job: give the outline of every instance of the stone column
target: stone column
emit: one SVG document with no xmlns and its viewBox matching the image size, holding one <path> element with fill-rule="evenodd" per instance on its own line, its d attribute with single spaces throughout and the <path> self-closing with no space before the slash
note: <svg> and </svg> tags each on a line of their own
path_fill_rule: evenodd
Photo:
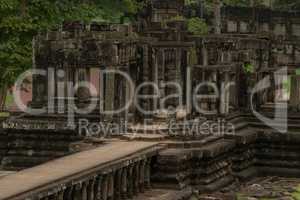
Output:
<svg viewBox="0 0 300 200">
<path fill-rule="evenodd" d="M 133 182 L 134 180 L 133 187 L 133 194 L 136 195 L 139 193 L 139 174 L 140 176 L 139 167 L 139 162 L 138 162 L 136 163 L 135 164 L 133 170 Z"/>
<path fill-rule="evenodd" d="M 127 178 L 127 170 L 128 170 L 127 168 L 123 168 L 122 173 L 121 188 L 121 198 L 124 199 L 122 200 L 127 199 L 127 187 L 128 183 Z"/>
<path fill-rule="evenodd" d="M 115 178 L 114 183 L 115 187 L 114 188 L 114 199 L 116 200 L 120 200 L 121 198 L 122 182 L 122 169 L 119 169 L 115 174 Z"/>
<path fill-rule="evenodd" d="M 160 98 L 162 98 L 166 96 L 164 87 L 162 87 L 162 84 L 165 80 L 165 74 L 166 68 L 165 63 L 166 65 L 166 60 L 165 49 L 162 48 L 158 50 L 157 65 L 158 73 L 157 82 L 160 93 Z M 157 109 L 161 109 L 159 103 Z"/>
<path fill-rule="evenodd" d="M 82 188 L 80 184 L 76 184 L 78 185 L 72 186 L 74 187 L 73 192 L 73 200 L 82 200 Z"/>
<path fill-rule="evenodd" d="M 81 195 L 81 200 L 87 200 L 87 184 L 89 183 L 85 182 L 82 184 Z"/>
<path fill-rule="evenodd" d="M 153 79 L 154 79 L 153 81 L 158 87 L 159 83 L 159 73 L 160 75 L 159 66 L 159 56 L 160 56 L 159 54 L 160 50 L 159 52 L 156 48 L 152 59 L 154 64 L 153 75 Z M 157 110 L 158 106 L 158 100 L 159 99 L 155 98 L 153 104 L 153 109 L 156 110 Z"/>
<path fill-rule="evenodd" d="M 146 161 L 145 166 L 145 187 L 146 189 L 150 189 L 151 187 L 151 179 L 150 175 L 151 171 L 150 159 Z"/>
<path fill-rule="evenodd" d="M 99 97 L 100 101 L 99 104 L 100 115 L 102 115 L 104 111 L 105 97 L 105 89 L 104 74 L 102 70 L 104 69 L 100 69 L 99 76 Z"/>
<path fill-rule="evenodd" d="M 83 102 L 87 101 L 90 97 L 90 91 L 86 88 L 78 88 L 76 92 L 77 99 L 79 102 Z M 85 68 L 79 68 L 77 72 L 77 84 L 79 84 L 85 81 L 88 81 L 87 69 Z"/>
<path fill-rule="evenodd" d="M 54 100 L 56 95 L 55 82 L 55 75 L 54 68 L 49 68 L 47 72 L 48 80 L 48 95 L 47 93 L 48 97 L 47 99 L 48 101 L 48 113 L 54 113 L 55 111 L 55 100 Z"/>
<path fill-rule="evenodd" d="M 145 82 L 150 81 L 149 76 L 150 72 L 149 61 L 149 49 L 147 45 L 143 45 L 143 63 L 142 76 L 142 80 Z M 144 100 L 142 100 L 142 107 L 146 110 L 150 110 L 150 105 L 151 101 L 148 99 Z M 149 94 L 149 90 L 150 89 L 146 88 L 143 90 L 143 94 Z"/>
<path fill-rule="evenodd" d="M 114 200 L 114 185 L 115 187 L 114 178 L 114 174 L 115 174 L 113 171 L 112 173 L 108 175 L 108 200 Z"/>
<path fill-rule="evenodd" d="M 186 102 L 187 114 L 191 114 L 193 110 L 193 101 L 192 99 L 193 87 L 192 83 L 193 84 L 192 68 L 191 66 L 187 66 L 187 70 L 186 87 Z"/>
<path fill-rule="evenodd" d="M 56 199 L 59 200 L 64 200 L 64 190 L 60 190 L 62 191 L 58 192 Z"/>
<path fill-rule="evenodd" d="M 207 66 L 208 64 L 208 51 L 206 46 L 204 45 L 206 44 L 203 44 L 202 49 L 202 64 L 203 66 Z"/>
<path fill-rule="evenodd" d="M 31 106 L 35 108 L 41 108 L 44 106 L 45 102 L 47 99 L 47 78 L 46 76 L 36 75 L 32 75 L 32 83 L 33 81 L 32 88 L 32 101 Z M 39 50 L 38 43 L 35 38 L 32 41 L 32 47 L 33 45 L 32 52 L 33 56 L 32 57 L 32 61 L 33 69 L 45 69 L 49 66 L 45 66 L 44 67 L 45 63 L 38 63 L 37 60 L 36 51 Z M 44 59 L 48 55 L 43 55 Z"/>
<path fill-rule="evenodd" d="M 215 17 L 214 24 L 214 33 L 217 34 L 221 34 L 221 10 L 222 4 L 221 6 L 222 2 L 219 0 L 214 0 L 214 19 Z"/>
<path fill-rule="evenodd" d="M 291 87 L 290 100 L 290 104 L 293 110 L 298 111 L 299 111 L 300 107 L 300 75 L 293 75 L 295 76 L 291 76 Z"/>
<path fill-rule="evenodd" d="M 124 105 L 125 105 L 129 102 L 130 102 L 132 95 L 134 89 L 132 88 L 131 87 L 130 83 L 127 82 L 129 81 L 125 81 L 125 100 Z M 128 122 L 129 121 L 129 117 L 128 117 L 130 112 L 131 112 L 134 106 L 133 105 L 132 103 L 128 108 L 128 109 L 125 110 L 125 119 L 124 117 L 125 122 Z M 128 71 L 128 75 L 130 75 L 129 70 Z"/>
<path fill-rule="evenodd" d="M 67 188 L 64 193 L 64 200 L 72 200 L 73 198 L 73 186 L 72 186 L 68 188 Z"/>
<path fill-rule="evenodd" d="M 230 92 L 230 88 L 226 86 L 228 85 L 230 81 L 229 72 L 225 72 L 224 77 L 225 75 L 225 79 L 222 83 L 223 85 L 222 90 L 219 91 L 223 92 L 221 94 L 220 109 L 220 113 L 223 114 L 228 114 L 229 110 L 229 104 Z M 225 91 L 222 91 L 223 90 Z"/>
<path fill-rule="evenodd" d="M 96 200 L 101 200 L 102 196 L 102 186 L 103 178 L 102 176 L 98 176 L 95 181 L 94 188 L 94 196 Z"/>
<path fill-rule="evenodd" d="M 114 102 L 115 96 L 115 74 L 106 74 L 105 95 L 105 104 L 104 102 L 105 111 L 112 111 L 114 110 L 114 106 L 115 100 Z M 112 117 L 114 116 L 109 115 L 108 117 L 108 115 L 106 116 L 108 120 L 112 120 Z"/>
<path fill-rule="evenodd" d="M 94 191 L 95 187 L 95 179 L 91 179 L 93 180 L 90 180 L 88 185 L 87 192 L 87 198 L 88 200 L 92 200 L 96 199 L 95 196 L 96 198 L 95 193 L 95 189 Z"/>
<path fill-rule="evenodd" d="M 133 165 L 129 165 L 131 166 L 128 166 L 128 169 L 127 174 L 128 172 L 127 176 L 128 174 L 127 179 L 127 184 L 128 182 L 127 187 L 127 191 L 128 197 L 130 200 L 133 196 Z"/>
<path fill-rule="evenodd" d="M 182 49 L 180 48 L 178 48 L 174 51 L 176 51 L 176 80 L 181 86 L 181 87 L 183 86 L 183 82 L 182 75 L 184 72 L 181 71 L 182 59 Z"/>
<path fill-rule="evenodd" d="M 140 172 L 139 177 L 139 189 L 141 193 L 144 193 L 145 187 L 144 183 L 145 185 L 145 161 L 141 161 L 140 163 L 140 167 L 139 172 Z"/>
<path fill-rule="evenodd" d="M 109 179 L 108 175 L 104 175 L 103 178 L 101 185 L 101 200 L 108 200 L 108 191 L 109 187 L 108 189 L 109 183 L 108 184 L 109 180 Z"/>
<path fill-rule="evenodd" d="M 66 76 L 65 69 L 63 68 L 58 68 L 56 72 L 56 101 L 57 111 L 59 114 L 63 114 L 65 112 L 65 108 L 66 86 Z"/>
<path fill-rule="evenodd" d="M 42 200 L 49 200 L 49 197 L 47 196 L 42 198 L 40 199 Z"/>
</svg>

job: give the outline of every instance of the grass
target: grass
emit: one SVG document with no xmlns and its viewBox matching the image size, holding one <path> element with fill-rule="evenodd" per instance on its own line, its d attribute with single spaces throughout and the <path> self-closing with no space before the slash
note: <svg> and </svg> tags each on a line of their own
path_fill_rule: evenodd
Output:
<svg viewBox="0 0 300 200">
<path fill-rule="evenodd" d="M 295 188 L 295 192 L 293 194 L 292 192 L 292 197 L 296 200 L 300 200 L 300 184 L 299 186 Z"/>
<path fill-rule="evenodd" d="M 8 94 L 6 98 L 6 102 L 5 103 L 6 107 L 8 107 L 12 105 L 14 101 L 13 96 L 12 94 Z"/>
<path fill-rule="evenodd" d="M 0 118 L 7 117 L 11 116 L 10 115 L 9 113 L 5 112 L 0 112 Z"/>
<path fill-rule="evenodd" d="M 296 192 L 292 193 L 292 195 L 293 199 L 298 200 L 300 200 L 300 193 Z"/>
</svg>

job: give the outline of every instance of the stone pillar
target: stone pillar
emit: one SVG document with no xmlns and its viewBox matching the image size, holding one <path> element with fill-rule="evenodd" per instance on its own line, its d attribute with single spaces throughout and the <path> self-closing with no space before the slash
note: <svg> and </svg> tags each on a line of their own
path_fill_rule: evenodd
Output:
<svg viewBox="0 0 300 200">
<path fill-rule="evenodd" d="M 90 180 L 88 185 L 87 192 L 87 198 L 88 200 L 92 200 L 96 199 L 95 196 L 96 198 L 95 193 L 95 189 L 94 191 L 95 187 L 95 179 L 91 179 L 93 180 Z"/>
<path fill-rule="evenodd" d="M 133 170 L 133 194 L 136 195 L 139 193 L 139 178 L 140 180 L 139 175 L 140 175 L 139 168 L 139 162 L 135 163 Z"/>
<path fill-rule="evenodd" d="M 85 182 L 82 184 L 81 195 L 81 200 L 87 200 L 87 188 L 88 184 L 89 183 Z"/>
<path fill-rule="evenodd" d="M 42 200 L 49 200 L 49 197 L 47 196 L 42 198 L 40 199 Z"/>
<path fill-rule="evenodd" d="M 46 76 L 36 75 L 32 75 L 32 82 L 33 80 L 32 89 L 32 101 L 31 106 L 35 108 L 42 108 L 46 102 L 45 102 L 47 99 L 47 80 Z M 33 69 L 45 69 L 49 66 L 45 66 L 45 63 L 40 63 L 38 62 L 36 54 L 39 49 L 38 43 L 35 38 L 32 41 L 32 55 L 33 53 L 32 59 L 32 63 Z M 43 55 L 44 59 L 48 55 Z"/>
<path fill-rule="evenodd" d="M 155 52 L 152 58 L 154 64 L 153 75 L 153 81 L 158 87 L 159 83 L 159 73 L 160 75 L 159 66 L 159 58 L 160 54 L 159 56 L 160 50 L 159 52 L 156 48 L 155 51 Z M 158 109 L 158 100 L 159 99 L 155 98 L 153 104 L 153 109 L 156 110 Z"/>
<path fill-rule="evenodd" d="M 127 179 L 127 184 L 128 182 L 127 187 L 127 191 L 128 197 L 130 200 L 133 196 L 133 181 L 134 183 L 133 178 L 134 180 L 133 175 L 133 165 L 131 165 L 128 167 L 127 176 L 128 174 Z"/>
<path fill-rule="evenodd" d="M 114 198 L 115 200 L 119 200 L 121 199 L 121 195 L 122 181 L 122 169 L 120 169 L 115 173 L 114 180 Z"/>
<path fill-rule="evenodd" d="M 64 198 L 62 199 L 67 200 L 72 200 L 73 198 L 73 187 L 72 186 L 68 188 L 67 188 L 64 193 Z"/>
<path fill-rule="evenodd" d="M 108 191 L 109 187 L 108 189 L 109 183 L 108 184 L 109 180 L 109 179 L 108 175 L 104 175 L 103 178 L 101 185 L 101 200 L 108 200 Z"/>
<path fill-rule="evenodd" d="M 151 171 L 150 159 L 146 161 L 145 166 L 145 187 L 146 189 L 150 189 L 151 187 L 151 179 L 150 175 Z"/>
<path fill-rule="evenodd" d="M 124 105 L 125 105 L 129 102 L 130 102 L 131 99 L 129 98 L 131 98 L 134 91 L 133 90 L 135 89 L 131 88 L 130 82 L 129 84 L 128 81 L 125 81 L 125 100 Z M 128 122 L 129 121 L 129 117 L 128 117 L 130 112 L 132 111 L 133 105 L 132 103 L 128 108 L 128 109 L 125 110 L 125 122 Z M 128 74 L 129 75 L 130 75 L 129 71 Z"/>
<path fill-rule="evenodd" d="M 94 188 L 94 196 L 96 200 L 101 200 L 102 196 L 102 184 L 103 178 L 102 176 L 98 176 L 95 181 Z"/>
<path fill-rule="evenodd" d="M 100 100 L 99 104 L 100 116 L 103 115 L 104 109 L 105 99 L 104 95 L 105 97 L 105 89 L 104 74 L 102 70 L 104 69 L 100 69 L 99 76 L 99 98 Z"/>
<path fill-rule="evenodd" d="M 105 95 L 105 104 L 104 102 L 105 111 L 112 111 L 114 110 L 114 106 L 115 100 L 114 102 L 115 96 L 115 74 L 106 74 Z M 106 116 L 108 120 L 112 120 L 112 117 L 114 116 L 108 115 L 110 116 Z"/>
<path fill-rule="evenodd" d="M 215 17 L 214 24 L 214 33 L 217 34 L 221 34 L 221 6 L 222 2 L 219 0 L 214 0 L 214 19 Z"/>
<path fill-rule="evenodd" d="M 48 101 L 48 113 L 54 113 L 55 111 L 55 100 L 54 100 L 56 95 L 55 92 L 56 91 L 55 88 L 55 77 L 54 68 L 49 68 L 47 72 L 48 80 L 48 95 L 47 93 L 48 97 L 47 99 Z"/>
<path fill-rule="evenodd" d="M 74 187 L 73 192 L 73 200 L 82 200 L 82 189 L 81 191 L 82 188 L 80 184 L 76 184 L 78 185 L 72 186 Z"/>
<path fill-rule="evenodd" d="M 59 200 L 64 200 L 64 190 L 60 190 L 62 191 L 58 192 L 57 197 L 56 199 Z"/>
<path fill-rule="evenodd" d="M 208 51 L 206 46 L 204 45 L 206 44 L 203 44 L 202 51 L 202 64 L 203 66 L 207 66 L 208 64 Z"/>
<path fill-rule="evenodd" d="M 291 76 L 291 87 L 290 100 L 290 104 L 293 110 L 299 111 L 300 109 L 300 75 L 293 75 L 295 76 Z"/>
<path fill-rule="evenodd" d="M 143 63 L 142 76 L 142 80 L 145 82 L 150 81 L 149 76 L 150 72 L 149 61 L 149 49 L 147 45 L 143 45 Z M 150 102 L 152 102 L 148 99 L 144 100 L 142 100 L 142 106 L 145 110 L 149 111 L 150 109 Z M 150 89 L 146 88 L 143 90 L 143 94 L 149 94 L 149 90 Z"/>
<path fill-rule="evenodd" d="M 127 187 L 128 183 L 127 178 L 127 170 L 128 170 L 127 168 L 123 168 L 122 173 L 121 188 L 121 198 L 124 199 L 122 200 L 127 199 Z"/>
<path fill-rule="evenodd" d="M 176 80 L 181 86 L 181 87 L 183 86 L 183 82 L 182 75 L 184 72 L 181 71 L 182 59 L 182 52 L 181 48 L 178 48 L 174 51 L 176 51 Z"/>
<path fill-rule="evenodd" d="M 114 174 L 115 174 L 113 171 L 112 173 L 108 175 L 108 200 L 114 200 L 114 185 L 115 187 L 114 178 Z"/>
<path fill-rule="evenodd" d="M 65 95 L 66 87 L 66 74 L 64 69 L 62 68 L 58 68 L 56 72 L 56 101 L 57 111 L 59 114 L 63 114 L 65 111 L 65 101 L 66 93 Z"/>
<path fill-rule="evenodd" d="M 230 83 L 230 81 L 229 72 L 225 72 L 224 77 L 225 75 L 225 80 L 222 82 L 223 86 L 222 85 L 222 90 L 219 90 L 223 93 L 221 95 L 220 108 L 220 113 L 223 114 L 228 114 L 229 112 L 229 106 L 230 92 L 230 88 L 226 86 Z M 225 91 L 222 91 L 223 90 Z"/>
<path fill-rule="evenodd" d="M 141 193 L 144 193 L 145 187 L 145 161 L 141 161 L 140 163 L 140 167 L 139 172 L 140 172 L 139 177 L 139 189 Z"/>
</svg>

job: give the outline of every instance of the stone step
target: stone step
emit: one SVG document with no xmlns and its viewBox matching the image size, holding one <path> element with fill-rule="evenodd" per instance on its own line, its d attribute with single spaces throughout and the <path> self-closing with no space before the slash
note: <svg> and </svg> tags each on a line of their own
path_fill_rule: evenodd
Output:
<svg viewBox="0 0 300 200">
<path fill-rule="evenodd" d="M 211 144 L 209 144 L 201 148 L 201 150 L 203 153 L 203 157 L 207 159 L 208 158 L 214 158 L 225 153 L 227 153 L 234 149 L 236 145 L 234 140 L 222 139 L 223 140 L 218 140 L 218 141 Z"/>
<path fill-rule="evenodd" d="M 205 145 L 213 143 L 223 138 L 222 136 L 214 135 L 209 135 L 207 136 L 203 136 L 203 138 L 198 140 L 190 141 L 180 141 L 168 142 L 167 144 L 169 148 L 182 148 L 186 149 L 191 148 L 200 148 L 204 146 Z"/>
<path fill-rule="evenodd" d="M 38 157 L 20 156 L 5 156 L 2 160 L 1 164 L 2 168 L 2 169 L 9 170 L 17 171 L 21 170 L 25 168 L 28 168 L 39 165 L 39 164 L 47 162 L 51 160 L 55 159 L 55 157 L 50 158 L 48 157 Z"/>
<path fill-rule="evenodd" d="M 213 192 L 218 190 L 224 187 L 229 185 L 234 182 L 234 177 L 231 175 L 227 175 L 229 176 L 226 176 L 208 185 L 204 184 L 206 185 L 200 185 L 196 186 L 196 189 L 201 193 Z"/>
<path fill-rule="evenodd" d="M 181 190 L 175 190 L 157 189 L 153 189 L 149 190 L 142 194 L 140 194 L 133 198 L 132 200 L 185 200 L 189 198 L 192 194 L 192 192 L 193 192 L 191 187 L 188 187 L 188 188 Z"/>
<path fill-rule="evenodd" d="M 235 134 L 225 135 L 225 139 L 231 139 L 236 141 L 237 145 L 243 145 L 255 143 L 255 140 L 256 142 L 258 135 L 257 137 L 257 132 L 249 128 L 245 128 L 235 132 Z"/>
</svg>

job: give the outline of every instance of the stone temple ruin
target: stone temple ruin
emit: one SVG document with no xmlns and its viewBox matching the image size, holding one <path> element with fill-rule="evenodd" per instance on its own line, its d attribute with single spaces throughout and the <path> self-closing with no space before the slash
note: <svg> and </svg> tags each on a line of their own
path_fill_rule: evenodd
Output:
<svg viewBox="0 0 300 200">
<path fill-rule="evenodd" d="M 109 138 L 119 138 L 126 152 L 126 145 L 123 140 L 131 139 L 132 146 L 148 141 L 147 149 L 132 151 L 128 156 L 113 158 L 120 160 L 107 166 L 97 165 L 72 173 L 72 168 L 62 176 L 23 191 L 0 193 L 0 199 L 32 199 L 127 199 L 152 187 L 172 189 L 169 199 L 188 199 L 193 191 L 200 193 L 214 192 L 237 182 L 248 181 L 254 177 L 265 176 L 300 177 L 299 163 L 300 147 L 299 123 L 300 119 L 299 109 L 300 95 L 299 89 L 300 77 L 296 74 L 300 63 L 300 13 L 279 12 L 266 9 L 258 9 L 225 7 L 218 11 L 221 17 L 206 16 L 212 34 L 204 35 L 195 35 L 189 32 L 187 21 L 176 20 L 176 16 L 192 17 L 193 11 L 184 6 L 184 0 L 153 0 L 138 16 L 138 22 L 130 25 L 93 23 L 88 25 L 79 22 L 65 23 L 61 30 L 52 31 L 34 38 L 34 61 L 35 69 L 42 70 L 46 73 L 33 76 L 33 97 L 30 107 L 34 109 L 44 109 L 44 113 L 37 115 L 14 115 L 3 122 L 1 133 L 0 157 L 2 169 L 15 171 L 35 166 L 50 161 L 48 166 L 67 166 L 68 155 L 80 150 L 71 150 L 73 146 L 90 137 L 89 130 L 81 133 L 78 126 L 80 119 L 87 119 L 90 123 L 117 124 L 122 128 L 109 134 Z M 191 128 L 195 122 L 212 124 L 221 120 L 234 125 L 234 134 L 218 134 L 215 128 L 208 134 L 202 134 Z M 134 91 L 121 73 L 127 73 L 135 87 L 151 81 L 157 88 L 146 85 L 139 90 L 139 95 L 155 95 L 157 98 L 139 98 L 127 107 L 117 114 L 103 112 L 123 108 L 130 100 Z M 78 87 L 74 94 L 67 83 L 73 86 L 83 81 L 92 82 L 95 87 L 92 91 L 84 87 Z M 171 82 L 183 88 L 182 95 L 167 99 L 162 107 L 160 101 L 173 94 L 178 94 L 176 86 L 165 84 Z M 213 83 L 215 89 L 223 92 L 212 99 L 212 89 L 208 87 L 198 87 L 200 83 Z M 18 173 L 0 180 L 0 192 L 4 183 L 11 184 L 17 180 Z M 92 102 L 96 105 L 88 113 L 80 114 L 73 108 L 83 109 L 88 107 Z M 284 91 L 285 87 L 282 81 L 288 78 L 291 86 L 288 96 Z M 259 83 L 260 87 L 253 96 L 249 91 Z M 63 159 L 51 164 L 51 160 L 66 156 L 65 162 Z M 90 155 L 100 156 L 96 150 L 91 150 Z M 47 168 L 47 163 L 39 167 L 40 171 Z M 276 119 L 266 123 L 265 117 Z M 144 126 L 138 125 L 145 120 L 149 123 Z M 206 96 L 195 100 L 194 95 Z M 93 136 L 92 143 L 100 143 Z M 82 158 L 79 153 L 70 156 Z M 38 176 L 33 167 L 31 173 Z M 98 138 L 106 133 L 99 132 Z M 135 131 L 139 133 L 129 137 Z M 264 116 L 261 121 L 257 116 Z"/>
</svg>

